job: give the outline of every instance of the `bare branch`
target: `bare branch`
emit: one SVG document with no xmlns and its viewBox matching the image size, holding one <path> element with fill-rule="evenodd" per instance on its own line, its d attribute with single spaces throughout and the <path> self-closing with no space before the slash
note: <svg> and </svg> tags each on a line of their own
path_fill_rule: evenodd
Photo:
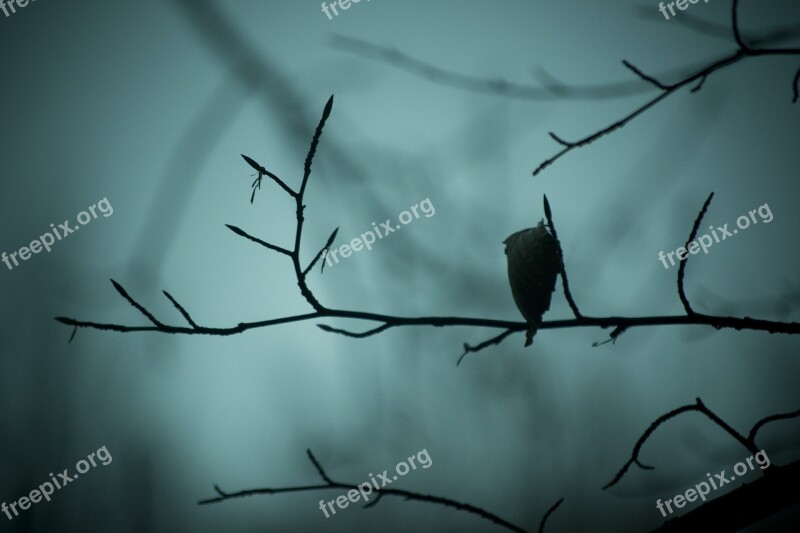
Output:
<svg viewBox="0 0 800 533">
<path fill-rule="evenodd" d="M 258 172 L 259 176 L 256 181 L 257 181 L 260 189 L 260 184 L 261 176 L 265 175 L 269 177 L 274 181 L 286 192 L 292 197 L 296 198 L 299 195 L 287 185 L 277 176 L 259 164 L 251 158 L 243 154 L 240 154 L 243 159 L 253 168 Z M 254 182 L 254 187 L 257 182 Z"/>
<path fill-rule="evenodd" d="M 333 482 L 328 476 L 321 465 L 317 460 L 310 449 L 306 449 L 309 458 L 314 465 L 318 472 L 325 482 L 329 484 L 333 484 Z"/>
<path fill-rule="evenodd" d="M 247 239 L 257 243 L 269 249 L 288 256 L 292 256 L 291 252 L 283 248 L 266 242 L 262 240 L 252 236 L 243 230 L 235 226 L 229 224 L 225 224 L 229 229 L 235 233 Z"/>
<path fill-rule="evenodd" d="M 513 329 L 509 329 L 475 346 L 471 346 L 465 342 L 463 346 L 464 351 L 457 361 L 457 366 L 459 366 L 461 362 L 468 353 L 476 353 L 492 345 L 499 345 L 507 337 L 518 330 Z"/>
<path fill-rule="evenodd" d="M 115 288 L 120 294 L 125 299 L 136 309 L 140 312 L 157 327 L 164 327 L 165 325 L 159 321 L 148 311 L 131 297 L 121 285 L 114 280 L 110 279 L 111 282 Z"/>
<path fill-rule="evenodd" d="M 704 75 L 699 81 L 697 85 L 690 90 L 690 93 L 696 93 L 700 91 L 704 85 L 706 80 L 707 80 L 707 75 Z"/>
<path fill-rule="evenodd" d="M 735 40 L 737 44 L 741 50 L 745 51 L 750 50 L 748 46 L 744 41 L 741 35 L 738 20 L 738 8 L 739 0 L 733 0 L 732 15 L 732 28 Z"/>
<path fill-rule="evenodd" d="M 331 333 L 335 333 L 354 338 L 364 338 L 383 332 L 394 326 L 391 324 L 387 323 L 364 332 L 359 333 L 333 327 L 322 324 L 318 324 L 317 326 L 324 331 Z"/>
<path fill-rule="evenodd" d="M 192 327 L 196 328 L 198 327 L 189 314 L 166 290 L 162 290 L 163 293 L 172 303 L 185 319 Z"/>
<path fill-rule="evenodd" d="M 575 144 L 565 140 L 553 132 L 548 132 L 551 138 L 555 140 L 555 141 L 563 146 L 568 147 L 572 146 Z"/>
<path fill-rule="evenodd" d="M 553 222 L 551 209 L 546 195 L 543 195 L 544 209 L 546 217 L 548 222 L 548 226 L 552 234 L 555 241 L 560 264 L 562 283 L 565 297 L 569 305 L 573 312 L 574 316 L 578 319 L 583 318 L 574 299 L 570 290 L 563 257 L 563 251 Z"/>
<path fill-rule="evenodd" d="M 305 270 L 302 273 L 304 277 L 310 272 L 316 263 L 326 250 L 328 250 L 334 241 L 336 236 L 338 232 L 339 226 L 332 232 L 325 244 Z M 324 263 L 323 261 L 321 272 L 324 268 Z"/>
<path fill-rule="evenodd" d="M 611 333 L 609 339 L 602 342 L 597 341 L 592 344 L 593 347 L 598 347 L 610 343 L 615 344 L 616 340 L 620 336 L 625 332 L 627 328 L 623 327 L 616 327 Z"/>
<path fill-rule="evenodd" d="M 740 32 L 738 20 L 738 0 L 734 0 L 732 12 L 733 16 L 733 31 L 738 48 L 735 53 L 716 60 L 692 74 L 675 83 L 668 85 L 664 84 L 645 74 L 628 62 L 623 62 L 639 76 L 646 81 L 662 89 L 662 93 L 657 96 L 614 123 L 567 145 L 553 156 L 545 160 L 532 172 L 536 176 L 559 159 L 573 150 L 586 146 L 611 133 L 621 128 L 666 98 L 685 86 L 699 80 L 699 84 L 694 88 L 693 92 L 697 92 L 702 86 L 706 78 L 715 72 L 734 64 L 746 58 L 762 56 L 787 55 L 795 56 L 800 55 L 800 48 L 752 48 L 744 42 Z"/>
<path fill-rule="evenodd" d="M 199 505 L 213 504 L 236 498 L 265 494 L 269 495 L 296 492 L 303 492 L 333 489 L 347 490 L 360 488 L 357 484 L 337 482 L 332 480 L 326 473 L 311 451 L 307 450 L 308 455 L 315 468 L 325 482 L 325 484 L 275 488 L 264 488 L 243 490 L 231 493 L 224 492 L 217 485 L 213 486 L 218 495 L 217 497 L 205 499 L 198 502 Z M 524 533 L 525 530 L 505 520 L 494 514 L 475 506 L 450 499 L 398 489 L 388 488 L 379 488 L 375 500 L 367 504 L 365 508 L 371 507 L 384 496 L 395 496 L 402 497 L 406 500 L 426 502 L 468 512 L 509 530 Z"/>
<path fill-rule="evenodd" d="M 684 292 L 684 276 L 686 263 L 688 262 L 688 254 L 684 259 L 680 261 L 678 272 L 678 280 L 677 280 L 679 296 L 686 312 L 689 316 L 695 314 Z M 695 238 L 701 222 L 705 214 L 714 195 L 713 191 L 708 197 L 695 221 L 691 232 L 685 246 L 688 250 L 689 245 Z"/>
<path fill-rule="evenodd" d="M 664 84 L 651 76 L 647 75 L 637 67 L 632 64 L 626 60 L 621 61 L 626 67 L 643 80 L 653 85 L 662 90 L 667 90 L 671 87 Z"/>
<path fill-rule="evenodd" d="M 800 69 L 798 69 L 793 81 L 793 96 L 792 103 L 797 103 L 800 98 Z"/>
<path fill-rule="evenodd" d="M 113 282 L 119 293 L 152 322 L 154 326 L 133 326 L 85 321 L 67 317 L 56 317 L 57 321 L 75 328 L 89 328 L 106 331 L 127 332 L 155 331 L 168 334 L 225 336 L 242 333 L 249 330 L 323 318 L 339 318 L 377 322 L 380 326 L 363 333 L 355 333 L 326 326 L 321 326 L 324 330 L 357 338 L 361 338 L 382 332 L 392 327 L 407 326 L 427 326 L 442 327 L 459 326 L 495 328 L 503 330 L 501 334 L 475 347 L 465 346 L 465 352 L 476 351 L 500 342 L 513 332 L 526 330 L 528 325 L 523 322 L 478 318 L 438 316 L 404 317 L 383 314 L 327 308 L 317 300 L 307 285 L 306 276 L 320 256 L 319 252 L 307 269 L 301 269 L 299 256 L 303 222 L 303 197 L 310 173 L 312 160 L 325 122 L 330 114 L 333 100 L 332 96 L 326 104 L 322 117 L 317 127 L 305 162 L 303 184 L 296 198 L 296 224 L 295 245 L 292 251 L 263 241 L 250 235 L 236 226 L 227 225 L 232 231 L 269 249 L 291 258 L 300 292 L 313 308 L 315 312 L 252 322 L 241 322 L 231 327 L 210 327 L 198 326 L 190 322 L 191 327 L 165 325 L 132 299 L 117 283 Z M 570 291 L 559 243 L 559 251 L 565 296 L 576 317 L 572 320 L 555 320 L 543 322 L 538 329 L 586 327 L 615 328 L 616 337 L 612 331 L 612 338 L 616 338 L 622 331 L 635 327 L 682 325 L 706 325 L 716 328 L 748 329 L 773 333 L 800 334 L 800 324 L 793 322 L 779 322 L 749 318 L 713 316 L 693 312 L 689 315 L 628 317 L 613 316 L 601 317 L 589 317 L 581 315 Z M 549 225 L 554 237 L 558 242 L 549 205 L 545 197 L 545 209 Z M 328 240 L 327 246 L 331 245 L 336 234 L 335 230 Z M 185 310 L 177 306 L 186 319 Z"/>
<path fill-rule="evenodd" d="M 635 464 L 644 469 L 652 470 L 654 467 L 644 465 L 639 462 L 639 455 L 644 444 L 657 428 L 669 420 L 685 412 L 694 411 L 700 412 L 724 430 L 751 453 L 756 454 L 759 450 L 754 441 L 757 431 L 764 425 L 773 421 L 800 416 L 800 411 L 779 415 L 774 415 L 761 420 L 752 429 L 749 436 L 745 437 L 733 428 L 705 405 L 699 397 L 694 404 L 686 405 L 673 410 L 661 416 L 653 422 L 635 444 L 631 458 L 620 470 L 608 484 L 604 486 L 603 490 L 610 488 L 620 481 L 631 465 Z"/>
<path fill-rule="evenodd" d="M 768 416 L 758 421 L 749 432 L 747 439 L 750 442 L 755 446 L 755 439 L 759 430 L 766 425 L 772 422 L 800 417 L 800 410 L 797 411 L 786 413 Z"/>
<path fill-rule="evenodd" d="M 563 502 L 564 498 L 563 497 L 557 501 L 554 505 L 550 507 L 543 517 L 540 523 L 539 530 L 538 528 L 539 533 L 544 533 L 545 526 L 547 521 L 551 514 L 555 512 Z"/>
</svg>

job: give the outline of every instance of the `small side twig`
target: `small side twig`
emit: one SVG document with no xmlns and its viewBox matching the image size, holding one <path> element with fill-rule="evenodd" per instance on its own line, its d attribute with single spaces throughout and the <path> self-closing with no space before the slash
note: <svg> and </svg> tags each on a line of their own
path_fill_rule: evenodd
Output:
<svg viewBox="0 0 800 533">
<path fill-rule="evenodd" d="M 800 69 L 796 72 L 793 82 L 793 95 L 792 104 L 797 103 L 800 99 Z"/>
<path fill-rule="evenodd" d="M 679 297 L 687 314 L 691 316 L 696 314 L 692 308 L 685 294 L 684 287 L 684 277 L 686 264 L 688 261 L 688 251 L 686 257 L 680 261 L 677 280 Z M 689 238 L 686 243 L 685 248 L 688 250 L 689 243 L 693 242 L 697 234 L 699 227 L 713 197 L 714 193 L 712 192 L 708 197 L 695 221 L 691 232 Z"/>
<path fill-rule="evenodd" d="M 755 445 L 755 439 L 759 430 L 766 425 L 772 422 L 800 417 L 800 410 L 792 412 L 772 415 L 765 417 L 760 420 L 753 426 L 748 435 L 747 440 Z"/>
<path fill-rule="evenodd" d="M 184 307 L 179 304 L 166 290 L 162 290 L 163 293 L 171 302 L 181 314 L 184 318 L 193 328 L 197 328 L 198 326 L 191 317 Z"/>
<path fill-rule="evenodd" d="M 626 60 L 622 60 L 622 62 L 626 67 L 643 80 L 653 85 L 662 90 L 668 90 L 672 87 L 663 83 L 651 76 L 646 74 L 633 64 Z"/>
<path fill-rule="evenodd" d="M 696 93 L 702 89 L 708 76 L 704 75 L 699 81 L 697 85 L 690 90 L 690 93 Z"/>
<path fill-rule="evenodd" d="M 551 506 L 542 518 L 538 531 L 540 533 L 544 533 L 545 526 L 548 519 L 559 507 L 563 503 L 564 499 L 563 497 L 558 500 L 555 504 Z"/>
<path fill-rule="evenodd" d="M 141 313 L 157 327 L 166 327 L 166 325 L 157 320 L 150 312 L 133 299 L 121 285 L 112 279 L 110 281 L 121 296 L 131 304 L 136 309 Z"/>
<path fill-rule="evenodd" d="M 548 224 L 548 228 L 552 234 L 555 241 L 560 263 L 562 284 L 565 296 L 570 307 L 573 312 L 576 319 L 581 319 L 582 315 L 579 310 L 570 290 L 568 279 L 566 272 L 562 249 L 553 221 L 551 209 L 546 195 L 543 195 L 544 209 Z"/>
<path fill-rule="evenodd" d="M 476 353 L 492 345 L 498 345 L 503 342 L 503 340 L 511 334 L 521 330 L 511 328 L 477 345 L 473 346 L 466 343 L 463 344 L 464 351 L 457 361 L 457 366 L 459 366 L 461 362 L 468 353 Z"/>
</svg>

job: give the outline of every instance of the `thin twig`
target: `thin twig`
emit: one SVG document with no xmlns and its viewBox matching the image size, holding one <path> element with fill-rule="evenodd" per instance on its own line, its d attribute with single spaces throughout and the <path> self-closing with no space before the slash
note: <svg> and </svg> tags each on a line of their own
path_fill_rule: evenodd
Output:
<svg viewBox="0 0 800 533">
<path fill-rule="evenodd" d="M 574 316 L 578 319 L 583 318 L 574 299 L 570 290 L 563 257 L 563 252 L 553 221 L 551 209 L 546 195 L 543 195 L 544 210 L 548 222 L 548 226 L 555 242 L 560 264 L 560 270 L 565 297 L 569 305 L 573 312 Z"/>
<path fill-rule="evenodd" d="M 167 297 L 181 314 L 190 325 L 195 328 L 198 327 L 184 307 L 179 304 L 167 291 L 163 290 L 163 294 Z"/>
<path fill-rule="evenodd" d="M 334 241 L 340 227 L 337 227 L 332 233 L 329 237 L 325 244 L 305 270 L 302 273 L 304 277 L 310 272 L 323 253 L 327 251 Z M 324 262 L 322 263 L 321 273 L 324 268 Z"/>
<path fill-rule="evenodd" d="M 266 242 L 262 240 L 252 236 L 243 230 L 235 226 L 229 224 L 225 224 L 229 229 L 235 233 L 247 239 L 257 243 L 269 249 L 288 256 L 293 255 L 290 251 L 283 248 Z"/>
<path fill-rule="evenodd" d="M 626 60 L 621 61 L 626 67 L 643 80 L 653 85 L 662 90 L 668 90 L 670 86 L 664 84 L 653 77 L 646 74 L 637 67 L 631 63 Z"/>
<path fill-rule="evenodd" d="M 695 403 L 679 407 L 659 417 L 651 424 L 637 441 L 634 447 L 631 457 L 608 484 L 604 486 L 603 490 L 610 488 L 620 481 L 631 465 L 635 464 L 643 469 L 654 470 L 652 466 L 643 465 L 639 460 L 639 455 L 644 444 L 659 426 L 671 419 L 685 412 L 696 411 L 701 413 L 724 430 L 752 454 L 758 453 L 759 449 L 755 442 L 756 433 L 766 424 L 779 420 L 800 417 L 800 410 L 790 413 L 769 416 L 757 421 L 746 438 L 707 407 L 699 397 Z"/>
<path fill-rule="evenodd" d="M 240 154 L 243 159 L 253 168 L 259 173 L 259 176 L 254 184 L 255 185 L 257 181 L 260 189 L 261 176 L 264 175 L 268 176 L 274 181 L 286 192 L 293 197 L 297 197 L 297 193 L 287 185 L 277 176 L 259 164 L 251 158 L 243 154 Z"/>
<path fill-rule="evenodd" d="M 792 103 L 797 103 L 800 99 L 800 69 L 798 69 L 793 81 L 793 96 Z"/>
<path fill-rule="evenodd" d="M 394 326 L 387 323 L 364 332 L 352 332 L 347 330 L 336 328 L 322 324 L 318 324 L 317 326 L 324 331 L 331 333 L 335 333 L 352 338 L 365 338 L 385 331 Z"/>
<path fill-rule="evenodd" d="M 509 329 L 493 337 L 474 346 L 464 343 L 463 347 L 464 351 L 457 361 L 457 366 L 459 366 L 461 362 L 468 353 L 476 353 L 492 345 L 499 345 L 507 337 L 518 330 L 513 329 Z"/>
<path fill-rule="evenodd" d="M 684 259 L 680 261 L 677 280 L 679 297 L 687 314 L 691 315 L 695 314 L 685 294 L 684 287 L 684 276 L 686 264 L 688 262 L 689 252 L 687 251 Z M 689 243 L 694 241 L 701 222 L 705 214 L 714 195 L 713 191 L 708 197 L 695 221 L 691 232 L 689 238 L 686 243 L 685 247 L 688 251 Z"/>
<path fill-rule="evenodd" d="M 546 523 L 548 519 L 558 508 L 563 502 L 565 498 L 561 497 L 555 504 L 551 506 L 542 518 L 540 523 L 539 530 L 538 528 L 539 533 L 544 533 Z"/>
<path fill-rule="evenodd" d="M 696 93 L 700 91 L 704 85 L 706 80 L 707 80 L 708 75 L 704 75 L 699 81 L 697 85 L 690 90 L 690 93 Z"/>
<path fill-rule="evenodd" d="M 764 426 L 775 421 L 796 418 L 800 417 L 800 410 L 797 411 L 786 413 L 768 416 L 760 420 L 753 426 L 748 435 L 747 440 L 755 445 L 755 439 L 759 430 Z"/>
<path fill-rule="evenodd" d="M 732 15 L 732 28 L 734 36 L 736 42 L 739 46 L 741 50 L 748 51 L 749 49 L 748 45 L 744 41 L 741 34 L 738 21 L 738 8 L 739 0 L 733 0 Z"/>
<path fill-rule="evenodd" d="M 119 283 L 112 279 L 110 281 L 121 296 L 131 304 L 136 309 L 152 322 L 157 327 L 164 327 L 165 325 L 156 319 L 154 315 L 133 299 Z"/>
</svg>

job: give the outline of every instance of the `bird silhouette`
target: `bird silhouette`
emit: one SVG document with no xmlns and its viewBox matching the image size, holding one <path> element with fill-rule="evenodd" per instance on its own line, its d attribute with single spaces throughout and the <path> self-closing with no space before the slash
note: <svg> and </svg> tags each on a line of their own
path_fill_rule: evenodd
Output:
<svg viewBox="0 0 800 533">
<path fill-rule="evenodd" d="M 536 227 L 519 231 L 509 236 L 504 242 L 508 265 L 508 274 L 512 295 L 519 310 L 529 325 L 524 346 L 530 346 L 544 314 L 549 308 L 557 277 L 561 269 L 561 264 L 556 241 L 546 227 L 542 219 Z"/>
</svg>

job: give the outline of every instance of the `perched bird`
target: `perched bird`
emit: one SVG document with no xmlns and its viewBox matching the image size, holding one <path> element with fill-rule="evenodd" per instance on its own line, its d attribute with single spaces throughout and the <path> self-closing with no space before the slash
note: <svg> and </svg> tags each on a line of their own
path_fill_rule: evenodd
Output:
<svg viewBox="0 0 800 533">
<path fill-rule="evenodd" d="M 557 275 L 561 272 L 561 262 L 556 241 L 541 220 L 536 227 L 519 231 L 511 235 L 504 241 L 507 258 L 509 283 L 515 303 L 529 325 L 526 335 L 525 347 L 531 345 L 544 313 L 549 309 L 552 294 L 555 288 Z"/>
</svg>

